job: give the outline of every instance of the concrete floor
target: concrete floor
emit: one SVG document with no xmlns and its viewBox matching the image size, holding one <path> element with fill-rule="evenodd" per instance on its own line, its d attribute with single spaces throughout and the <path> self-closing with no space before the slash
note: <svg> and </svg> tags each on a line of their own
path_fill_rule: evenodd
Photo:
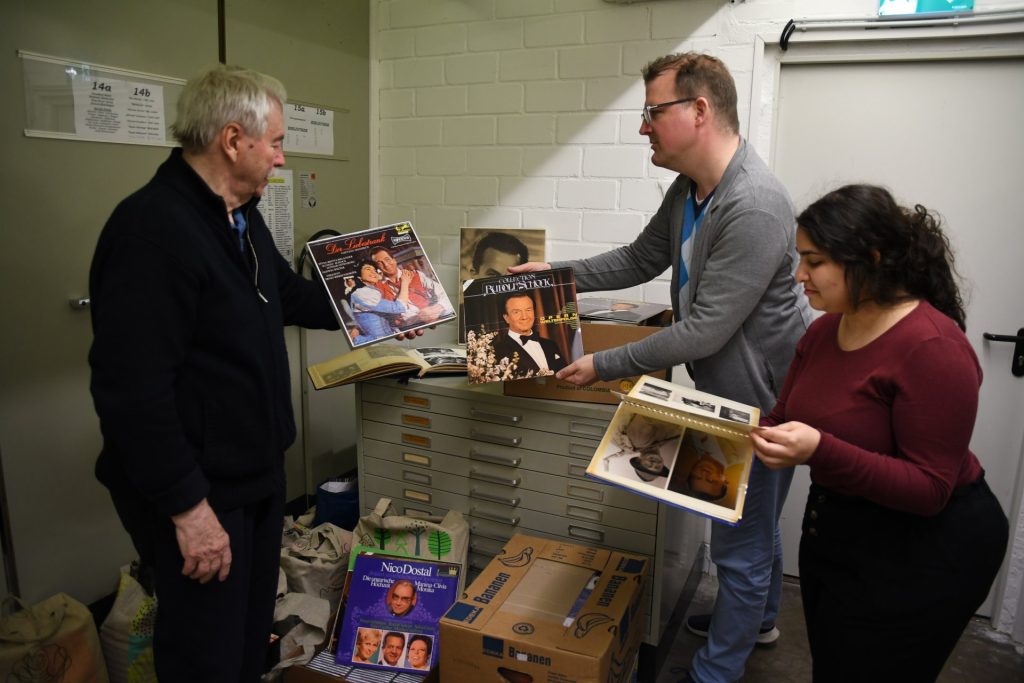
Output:
<svg viewBox="0 0 1024 683">
<path fill-rule="evenodd" d="M 992 630 L 987 620 L 975 619 L 965 632 L 939 678 L 937 683 L 1024 683 L 1024 645 L 1014 643 L 1004 636 Z M 748 660 L 743 683 L 811 683 L 810 658 L 798 583 L 788 580 L 784 587 L 783 607 L 777 625 L 781 632 L 779 640 L 773 645 L 757 647 Z M 688 669 L 693 655 L 704 641 L 680 625 L 666 659 L 657 676 L 656 683 L 676 683 L 680 677 L 680 669 Z M 718 584 L 714 578 L 705 575 L 697 590 L 688 613 L 707 613 L 713 603 Z"/>
</svg>

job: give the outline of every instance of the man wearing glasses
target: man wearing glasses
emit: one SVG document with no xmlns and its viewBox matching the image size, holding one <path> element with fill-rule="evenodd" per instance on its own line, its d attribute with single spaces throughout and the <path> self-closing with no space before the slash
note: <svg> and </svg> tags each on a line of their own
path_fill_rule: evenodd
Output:
<svg viewBox="0 0 1024 683">
<path fill-rule="evenodd" d="M 639 132 L 649 138 L 653 164 L 679 173 L 651 221 L 631 244 L 585 260 L 530 264 L 509 268 L 513 272 L 572 266 L 579 292 L 625 289 L 651 281 L 670 267 L 675 324 L 641 341 L 583 356 L 556 375 L 581 386 L 686 363 L 697 389 L 771 410 L 799 340 L 811 319 L 810 311 L 792 276 L 796 266 L 794 207 L 785 189 L 739 133 L 736 90 L 733 79 L 720 59 L 690 52 L 661 57 L 643 68 L 646 98 Z M 711 557 L 718 567 L 719 591 L 713 614 L 690 616 L 687 628 L 709 639 L 693 658 L 692 669 L 682 680 L 703 683 L 730 683 L 743 677 L 745 661 L 756 643 L 771 643 L 780 635 L 775 625 L 781 595 L 782 559 L 778 521 L 792 475 L 769 470 L 755 461 L 750 478 L 743 519 L 737 527 L 712 524 Z"/>
</svg>

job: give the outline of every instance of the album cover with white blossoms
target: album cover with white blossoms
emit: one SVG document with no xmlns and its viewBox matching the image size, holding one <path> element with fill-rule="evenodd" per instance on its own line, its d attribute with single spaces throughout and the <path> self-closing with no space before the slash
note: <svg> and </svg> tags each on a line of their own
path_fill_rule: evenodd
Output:
<svg viewBox="0 0 1024 683">
<path fill-rule="evenodd" d="M 467 349 L 467 370 L 470 383 L 507 381 L 552 375 L 583 355 L 582 333 L 579 325 L 574 274 L 571 268 L 557 269 L 467 280 L 463 287 Z"/>
</svg>

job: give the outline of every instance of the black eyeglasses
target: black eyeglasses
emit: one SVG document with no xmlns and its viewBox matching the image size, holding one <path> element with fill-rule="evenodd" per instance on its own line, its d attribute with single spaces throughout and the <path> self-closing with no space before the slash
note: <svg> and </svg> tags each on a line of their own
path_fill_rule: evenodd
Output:
<svg viewBox="0 0 1024 683">
<path fill-rule="evenodd" d="M 651 111 L 672 105 L 685 103 L 693 101 L 697 99 L 696 97 L 688 97 L 671 101 L 644 106 L 642 112 L 642 120 L 648 125 L 652 125 L 652 120 Z"/>
</svg>

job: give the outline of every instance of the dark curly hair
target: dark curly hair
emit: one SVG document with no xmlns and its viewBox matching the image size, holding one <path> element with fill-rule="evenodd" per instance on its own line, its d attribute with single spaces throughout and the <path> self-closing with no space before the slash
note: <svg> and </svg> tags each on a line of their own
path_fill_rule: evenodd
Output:
<svg viewBox="0 0 1024 683">
<path fill-rule="evenodd" d="M 967 330 L 964 305 L 958 286 L 953 254 L 948 238 L 942 230 L 938 216 L 919 204 L 910 209 L 899 205 L 886 188 L 862 184 L 851 184 L 830 192 L 807 207 L 797 218 L 797 223 L 813 244 L 831 259 L 844 267 L 851 306 L 856 308 L 860 302 L 870 301 L 887 306 L 910 299 L 923 299 L 953 320 L 963 330 Z"/>
</svg>

